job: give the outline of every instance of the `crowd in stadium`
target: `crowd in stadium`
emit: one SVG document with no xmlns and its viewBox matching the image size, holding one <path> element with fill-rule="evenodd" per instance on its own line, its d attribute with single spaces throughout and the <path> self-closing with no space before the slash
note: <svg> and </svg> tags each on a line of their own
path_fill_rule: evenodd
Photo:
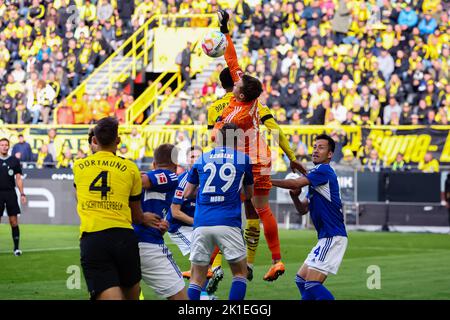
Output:
<svg viewBox="0 0 450 320">
<path fill-rule="evenodd" d="M 270 106 L 279 124 L 308 125 L 317 124 L 370 125 L 374 124 L 401 125 L 415 124 L 426 125 L 448 124 L 450 105 L 450 41 L 449 4 L 438 0 L 389 1 L 309 0 L 303 1 L 266 1 L 252 9 L 243 1 L 239 1 L 234 13 L 239 26 L 238 31 L 244 38 L 244 49 L 240 62 L 246 72 L 263 80 L 265 90 L 260 100 Z M 191 98 L 189 117 L 171 116 L 175 123 L 203 123 L 202 113 L 220 88 L 217 76 L 223 66 L 219 65 L 218 69 L 204 85 L 202 92 L 193 95 L 204 96 L 198 104 Z"/>
<path fill-rule="evenodd" d="M 246 1 L 239 0 L 234 10 L 234 36 L 243 39 L 243 49 L 240 64 L 249 74 L 256 76 L 263 81 L 264 91 L 260 99 L 270 107 L 279 124 L 303 125 L 324 124 L 329 126 L 387 124 L 392 125 L 415 124 L 433 125 L 448 124 L 450 105 L 450 7 L 445 0 L 371 0 L 367 1 L 349 0 L 262 1 L 250 6 Z M 209 13 L 217 10 L 217 1 L 134 0 L 60 0 L 0 1 L 0 121 L 9 124 L 48 123 L 55 116 L 60 124 L 91 124 L 108 115 L 116 115 L 123 124 L 126 109 L 134 100 L 133 96 L 116 89 L 67 100 L 66 96 L 151 15 L 159 13 Z M 181 99 L 181 110 L 171 114 L 167 124 L 195 124 L 206 125 L 208 106 L 224 93 L 219 82 L 219 75 L 224 66 L 219 64 L 202 88 Z M 303 157 L 304 148 L 298 146 L 294 135 L 291 142 L 299 157 Z M 179 20 L 176 25 L 189 23 L 186 20 Z M 199 26 L 205 21 L 189 21 Z M 58 104 L 58 114 L 51 114 Z"/>
<path fill-rule="evenodd" d="M 130 97 L 120 95 L 120 99 L 111 98 L 109 92 L 100 92 L 94 96 L 86 96 L 80 101 L 67 101 L 63 99 L 113 52 L 151 16 L 160 13 L 197 13 L 214 9 L 204 1 L 198 1 L 182 3 L 172 0 L 146 0 L 142 1 L 128 0 L 60 0 L 56 1 L 44 0 L 21 1 L 0 0 L 0 122 L 8 124 L 27 124 L 48 123 L 53 116 L 58 116 L 63 124 L 84 124 L 94 122 L 105 115 L 116 114 L 119 118 L 130 101 Z M 104 102 L 99 108 L 96 101 L 104 98 L 110 103 L 110 110 L 106 110 Z M 67 108 L 58 115 L 54 115 L 53 111 L 57 105 Z"/>
</svg>

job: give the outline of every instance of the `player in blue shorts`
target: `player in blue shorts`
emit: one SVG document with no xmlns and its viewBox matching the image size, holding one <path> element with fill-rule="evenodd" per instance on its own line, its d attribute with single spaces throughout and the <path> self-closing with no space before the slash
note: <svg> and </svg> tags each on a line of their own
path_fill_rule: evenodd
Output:
<svg viewBox="0 0 450 320">
<path fill-rule="evenodd" d="M 331 159 L 335 149 L 335 142 L 330 136 L 323 134 L 316 138 L 313 148 L 312 159 L 315 166 L 307 175 L 296 179 L 272 180 L 273 185 L 282 188 L 291 189 L 290 194 L 299 213 L 303 215 L 309 211 L 314 225 L 317 231 L 319 240 L 316 246 L 312 249 L 304 263 L 299 270 L 295 279 L 303 300 L 334 300 L 333 296 L 323 284 L 329 273 L 336 274 L 341 263 L 347 246 L 347 234 L 344 222 L 338 182 L 336 174 L 330 164 Z M 309 186 L 308 196 L 303 200 L 298 200 L 303 186 Z"/>
<path fill-rule="evenodd" d="M 176 165 L 173 159 L 176 159 L 175 147 L 170 144 L 161 144 L 154 152 L 154 160 L 153 164 L 154 170 L 151 170 L 141 176 L 143 188 L 142 201 L 142 208 L 143 212 L 149 212 L 155 214 L 159 220 L 159 228 L 154 228 L 141 225 L 133 225 L 136 234 L 138 238 L 140 255 L 142 279 L 148 285 L 159 295 L 170 300 L 187 300 L 184 281 L 180 270 L 173 258 L 172 254 L 164 243 L 163 234 L 169 229 L 169 223 L 165 219 L 170 209 L 175 191 L 178 185 L 178 177 L 176 173 Z"/>
<path fill-rule="evenodd" d="M 242 233 L 241 202 L 241 188 L 246 200 L 251 200 L 253 193 L 253 177 L 250 159 L 247 155 L 236 150 L 238 141 L 236 134 L 238 128 L 235 124 L 227 123 L 220 130 L 216 141 L 219 145 L 211 151 L 203 154 L 190 171 L 187 179 L 188 183 L 185 190 L 185 197 L 190 198 L 198 192 L 196 200 L 196 209 L 194 217 L 194 230 L 190 257 L 192 274 L 188 291 L 188 295 L 191 300 L 199 300 L 202 286 L 205 282 L 210 258 L 215 246 L 219 247 L 224 257 L 229 263 L 233 278 L 229 296 L 229 300 L 243 300 L 246 292 L 247 271 L 246 256 L 246 248 Z"/>
</svg>

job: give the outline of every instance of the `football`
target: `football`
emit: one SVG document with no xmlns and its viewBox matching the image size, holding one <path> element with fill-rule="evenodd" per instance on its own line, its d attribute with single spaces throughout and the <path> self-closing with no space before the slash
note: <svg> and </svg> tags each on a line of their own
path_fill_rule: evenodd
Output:
<svg viewBox="0 0 450 320">
<path fill-rule="evenodd" d="M 205 54 L 213 58 L 215 58 L 219 57 L 223 55 L 227 47 L 227 40 L 224 34 L 219 31 L 209 31 L 204 37 L 202 41 L 202 48 Z"/>
</svg>

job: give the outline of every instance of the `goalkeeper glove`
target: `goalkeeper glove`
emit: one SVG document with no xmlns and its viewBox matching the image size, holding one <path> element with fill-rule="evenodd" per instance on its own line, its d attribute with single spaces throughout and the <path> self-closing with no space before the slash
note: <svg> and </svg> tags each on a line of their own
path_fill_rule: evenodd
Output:
<svg viewBox="0 0 450 320">
<path fill-rule="evenodd" d="M 223 34 L 227 34 L 229 33 L 228 26 L 229 14 L 224 10 L 219 10 L 218 13 L 219 22 L 220 26 L 220 30 Z"/>
</svg>

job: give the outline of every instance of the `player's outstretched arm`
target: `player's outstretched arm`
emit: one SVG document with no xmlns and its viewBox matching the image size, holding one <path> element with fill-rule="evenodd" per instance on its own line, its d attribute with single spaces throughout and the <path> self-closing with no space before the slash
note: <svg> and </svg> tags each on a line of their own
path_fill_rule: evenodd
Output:
<svg viewBox="0 0 450 320">
<path fill-rule="evenodd" d="M 305 199 L 302 201 L 300 201 L 299 196 L 300 195 L 302 190 L 301 189 L 298 189 L 294 190 L 290 190 L 290 195 L 297 210 L 300 215 L 305 215 L 309 210 L 309 204 L 307 199 Z"/>
<path fill-rule="evenodd" d="M 305 186 L 310 184 L 309 180 L 305 177 L 299 177 L 301 178 L 293 179 L 273 179 L 272 181 L 272 185 L 278 187 L 285 189 L 289 189 L 294 190 L 300 189 Z"/>
<path fill-rule="evenodd" d="M 290 167 L 293 172 L 298 171 L 305 176 L 307 174 L 306 169 L 300 162 L 296 160 L 295 154 L 293 150 L 291 149 L 289 141 L 281 128 L 277 122 L 274 118 L 270 110 L 267 106 L 263 105 L 258 101 L 258 108 L 261 119 L 261 121 L 271 133 L 278 133 L 278 141 L 279 145 L 290 160 Z"/>
<path fill-rule="evenodd" d="M 224 10 L 219 10 L 218 13 L 220 27 L 220 31 L 226 36 L 227 42 L 227 47 L 224 54 L 224 57 L 231 74 L 234 83 L 238 82 L 243 74 L 243 72 L 239 65 L 236 51 L 233 42 L 229 33 L 228 26 L 229 14 Z"/>
</svg>

